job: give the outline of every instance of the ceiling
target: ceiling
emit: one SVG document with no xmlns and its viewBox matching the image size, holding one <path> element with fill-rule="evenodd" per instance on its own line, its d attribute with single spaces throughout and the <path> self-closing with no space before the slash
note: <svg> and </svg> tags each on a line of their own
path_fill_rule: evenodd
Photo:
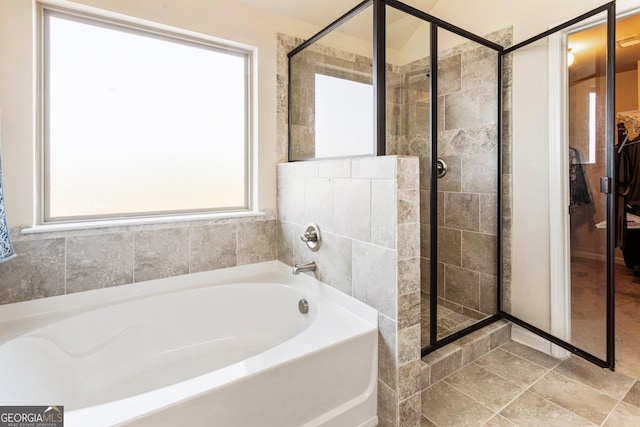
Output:
<svg viewBox="0 0 640 427">
<path fill-rule="evenodd" d="M 361 0 L 285 0 L 239 0 L 240 2 L 264 9 L 296 18 L 322 27 L 326 26 L 360 3 Z M 402 2 L 428 13 L 433 9 L 438 0 L 405 0 Z"/>
<path fill-rule="evenodd" d="M 360 0 L 236 0 L 242 3 L 292 17 L 312 24 L 322 28 L 328 25 L 360 3 Z M 576 59 L 576 69 L 582 66 L 586 63 L 593 62 L 595 56 L 599 56 L 605 50 L 606 30 L 604 26 L 598 26 L 571 35 L 569 42 Z M 400 50 L 422 24 L 420 20 L 389 7 L 387 15 L 387 45 L 394 49 Z M 364 40 L 372 40 L 372 12 L 368 9 L 341 26 L 339 32 Z M 616 67 L 618 72 L 628 71 L 637 68 L 637 62 L 640 58 L 640 45 L 624 48 L 616 47 Z M 618 19 L 617 24 L 617 40 L 636 35 L 640 38 L 640 14 Z M 429 14 L 440 0 L 405 0 L 403 2 Z M 592 68 L 593 64 L 587 67 Z"/>
<path fill-rule="evenodd" d="M 243 3 L 292 17 L 316 25 L 321 28 L 325 27 L 343 15 L 361 2 L 360 0 L 266 0 L 237 0 Z M 387 32 L 389 36 L 386 44 L 392 48 L 400 50 L 411 37 L 421 24 L 420 20 L 394 9 L 390 8 L 387 14 Z M 372 40 L 372 10 L 367 10 L 341 26 L 339 31 L 359 39 Z M 404 3 L 427 13 L 431 11 L 439 0 L 403 0 Z"/>
<path fill-rule="evenodd" d="M 597 66 L 604 64 L 603 60 L 606 54 L 606 26 L 603 24 L 569 35 L 568 45 L 575 57 L 575 62 L 570 68 L 578 75 L 576 80 L 596 74 L 603 75 L 605 70 L 603 66 Z M 637 63 L 640 59 L 640 44 L 624 48 L 616 44 L 616 73 L 637 69 Z M 616 40 L 620 40 L 637 35 L 640 42 L 640 14 L 637 14 L 618 19 L 616 23 Z"/>
</svg>

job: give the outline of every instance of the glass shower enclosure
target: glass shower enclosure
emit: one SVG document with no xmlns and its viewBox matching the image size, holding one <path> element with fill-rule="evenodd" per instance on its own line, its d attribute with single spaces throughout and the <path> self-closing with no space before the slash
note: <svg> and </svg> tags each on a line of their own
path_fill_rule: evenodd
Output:
<svg viewBox="0 0 640 427">
<path fill-rule="evenodd" d="M 499 87 L 498 54 L 509 35 L 507 31 L 493 36 L 502 40 L 491 41 L 467 32 L 402 3 L 394 1 L 364 1 L 289 54 L 289 161 L 329 158 L 381 155 L 416 156 L 420 163 L 421 323 L 423 355 L 497 319 L 498 284 L 498 184 L 499 180 L 498 107 Z"/>
<path fill-rule="evenodd" d="M 612 110 L 614 73 L 615 3 L 611 2 L 512 47 L 510 28 L 481 37 L 396 0 L 366 0 L 289 53 L 289 162 L 346 157 L 396 155 L 418 157 L 420 168 L 421 343 L 423 356 L 502 317 L 552 343 L 604 367 L 613 367 L 613 284 L 614 216 Z M 544 240 L 535 235 L 543 217 L 564 217 L 568 203 L 562 197 L 568 190 L 570 140 L 562 132 L 582 117 L 569 117 L 562 104 L 550 94 L 572 93 L 567 103 L 575 99 L 577 83 L 569 80 L 566 59 L 568 36 L 595 21 L 607 26 L 602 40 L 607 52 L 593 63 L 600 69 L 594 125 L 602 144 L 602 201 L 608 221 L 600 243 L 608 256 L 600 271 L 602 300 L 597 309 L 597 327 L 588 327 L 599 334 L 592 349 L 581 341 L 578 319 L 571 317 L 570 307 L 560 314 L 568 331 L 573 321 L 574 331 L 567 334 L 545 322 L 549 317 L 537 307 L 559 305 L 560 288 L 571 281 L 551 275 L 538 284 L 535 278 L 563 257 L 548 249 L 539 256 L 527 257 L 529 250 L 544 249 Z M 558 169 L 558 194 L 540 182 L 549 182 L 549 167 Z M 546 127 L 559 129 L 558 144 L 550 133 L 539 134 Z M 554 229 L 545 225 L 546 240 L 553 240 Z M 540 180 L 527 179 L 527 171 L 541 176 Z"/>
</svg>

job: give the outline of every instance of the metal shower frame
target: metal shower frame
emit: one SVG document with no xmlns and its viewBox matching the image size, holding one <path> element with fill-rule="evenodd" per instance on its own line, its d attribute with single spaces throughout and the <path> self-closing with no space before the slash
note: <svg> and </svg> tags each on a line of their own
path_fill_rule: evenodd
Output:
<svg viewBox="0 0 640 427">
<path fill-rule="evenodd" d="M 613 1 L 511 47 L 507 48 L 415 8 L 396 0 L 364 0 L 332 23 L 287 54 L 289 60 L 288 71 L 291 76 L 291 58 L 367 8 L 373 6 L 373 82 L 375 115 L 375 156 L 384 156 L 386 152 L 386 7 L 388 6 L 430 23 L 430 91 L 431 95 L 430 110 L 431 147 L 430 188 L 430 224 L 437 224 L 437 182 L 438 134 L 437 130 L 438 102 L 434 102 L 434 94 L 438 94 L 438 28 L 444 29 L 495 51 L 497 64 L 497 160 L 497 215 L 498 221 L 496 253 L 497 261 L 497 309 L 496 313 L 442 339 L 437 339 L 437 298 L 430 297 L 430 343 L 421 350 L 422 357 L 487 325 L 504 318 L 599 366 L 614 369 L 614 329 L 613 250 L 615 246 L 615 233 L 607 228 L 607 250 L 610 258 L 607 270 L 607 315 L 607 360 L 602 360 L 504 311 L 502 305 L 503 262 L 502 257 L 503 234 L 502 201 L 504 188 L 502 176 L 503 172 L 502 68 L 504 56 L 541 39 L 603 12 L 607 12 L 607 93 L 606 144 L 609 151 L 607 161 L 607 176 L 614 177 L 613 157 L 615 72 L 615 5 Z M 430 294 L 437 297 L 437 268 L 438 250 L 437 227 L 430 227 Z M 612 219 L 615 213 L 614 194 L 607 194 L 607 211 Z M 289 103 L 289 149 L 291 142 L 291 103 Z M 289 94 L 291 91 L 291 79 L 289 79 Z"/>
</svg>

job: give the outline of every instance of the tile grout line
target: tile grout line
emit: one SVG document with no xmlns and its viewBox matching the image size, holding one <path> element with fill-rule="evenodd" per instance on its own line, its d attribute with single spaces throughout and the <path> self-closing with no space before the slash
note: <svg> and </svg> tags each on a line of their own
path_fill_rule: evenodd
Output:
<svg viewBox="0 0 640 427">
<path fill-rule="evenodd" d="M 503 344 L 498 347 L 490 351 L 490 352 L 478 359 L 479 360 L 498 350 L 501 350 L 511 355 L 524 361 L 535 365 L 547 371 L 542 376 L 547 375 L 545 374 L 554 369 L 555 369 L 555 365 L 553 368 L 549 368 L 536 363 L 516 354 L 510 352 L 502 348 Z M 481 365 L 478 365 L 491 372 L 494 373 L 504 379 L 508 380 L 509 382 L 513 382 L 499 373 L 495 372 L 491 369 L 485 368 Z M 478 361 L 474 361 L 475 364 Z"/>
<path fill-rule="evenodd" d="M 539 382 L 543 378 L 552 372 L 580 385 L 585 386 L 593 391 L 604 395 L 616 401 L 615 405 L 608 413 L 604 420 L 600 425 L 604 425 L 608 419 L 624 399 L 637 381 L 634 382 L 625 393 L 624 397 L 620 399 L 609 394 L 588 384 L 587 384 L 556 371 L 556 368 L 564 362 L 560 360 L 553 368 L 547 368 L 532 361 L 509 351 L 505 349 L 501 349 L 504 351 L 515 356 L 547 369 L 547 372 L 540 376 L 535 382 L 530 385 L 521 393 L 498 412 L 498 414 L 524 393 L 526 391 L 530 391 L 543 399 L 576 415 L 588 421 L 591 421 L 572 410 L 552 401 L 536 392 L 532 390 L 533 386 Z M 484 368 L 488 371 L 491 372 L 504 379 L 511 382 L 511 381 L 499 374 L 489 369 Z"/>
<path fill-rule="evenodd" d="M 621 400 L 619 400 L 614 406 L 604 419 L 600 426 L 605 426 L 611 416 L 613 414 L 623 401 Z"/>
<path fill-rule="evenodd" d="M 536 381 L 527 386 L 522 385 L 515 383 L 509 379 L 501 375 L 490 369 L 484 367 L 478 364 L 475 361 L 465 366 L 465 367 L 474 364 L 478 367 L 492 374 L 493 374 L 506 381 L 517 386 L 521 386 L 523 387 L 522 391 L 518 394 L 506 404 L 500 408 L 497 412 L 494 411 L 497 416 L 499 414 L 527 391 L 530 391 L 531 387 L 532 387 L 546 375 L 554 369 L 552 368 L 541 367 L 547 371 L 539 377 Z M 462 390 L 449 383 L 446 383 L 460 391 L 465 395 L 469 397 L 476 402 L 486 407 L 487 406 L 479 402 L 474 398 L 470 396 Z M 528 362 L 528 360 L 516 355 L 513 356 L 518 357 Z M 551 403 L 557 406 L 562 407 L 553 402 L 549 401 Z M 441 381 L 445 381 L 450 376 L 448 376 Z M 542 366 L 540 365 L 534 363 L 536 366 Z M 532 393 L 538 394 L 532 391 Z M 496 350 L 500 348 L 499 346 Z M 487 355 L 491 353 L 490 351 Z M 453 373 L 449 375 L 453 375 Z"/>
<path fill-rule="evenodd" d="M 478 367 L 490 373 L 495 375 L 504 380 L 516 386 L 523 388 L 521 392 L 519 393 L 512 399 L 498 410 L 495 414 L 500 414 L 503 410 L 516 400 L 523 394 L 527 391 L 543 377 L 547 375 L 550 370 L 541 375 L 538 379 L 531 384 L 527 386 L 515 383 L 509 379 L 497 373 L 478 364 L 475 361 L 468 365 L 474 364 Z M 448 384 L 457 389 L 461 391 L 466 395 L 471 398 L 475 401 L 481 404 L 483 403 L 479 402 L 474 398 L 465 393 L 461 390 L 449 383 Z M 446 378 L 442 380 L 446 380 Z"/>
<path fill-rule="evenodd" d="M 627 389 L 622 398 L 618 398 L 601 389 L 596 388 L 590 385 L 585 383 L 582 381 L 571 377 L 560 372 L 555 371 L 555 369 L 561 364 L 558 364 L 554 369 L 555 374 L 562 376 L 570 380 L 578 383 L 592 390 L 602 394 L 615 400 L 622 401 L 633 387 L 633 386 L 637 381 L 629 376 L 630 379 L 634 380 L 634 381 L 629 389 Z"/>
<path fill-rule="evenodd" d="M 563 362 L 564 361 L 560 359 L 556 359 L 557 361 L 555 365 L 554 366 L 550 368 L 540 364 L 534 361 L 522 356 L 515 353 L 506 349 L 502 348 L 505 344 L 511 341 L 518 344 L 526 347 L 535 351 L 539 351 L 532 348 L 516 342 L 516 341 L 509 340 L 498 347 L 495 349 L 500 349 L 514 356 L 534 364 L 545 369 L 548 369 L 553 370 Z M 541 352 L 539 353 L 544 354 L 550 357 L 555 359 L 553 356 Z"/>
<path fill-rule="evenodd" d="M 581 419 L 591 423 L 591 424 L 596 425 L 595 423 L 585 417 L 570 409 L 563 406 L 530 389 L 536 384 L 540 381 L 546 376 L 554 370 L 552 369 L 543 375 L 529 387 L 529 391 L 537 396 L 553 405 L 563 409 L 577 416 Z"/>
<path fill-rule="evenodd" d="M 494 410 L 495 409 L 489 408 L 489 407 L 468 394 L 462 389 L 448 382 L 447 379 L 449 376 L 445 378 L 440 381 L 447 383 L 447 385 L 451 387 L 465 396 L 469 398 L 474 401 L 474 402 L 491 411 L 493 414 L 489 419 L 485 420 L 485 423 L 499 413 Z M 472 364 L 470 364 L 466 366 L 470 366 Z M 459 372 L 461 370 L 459 370 L 455 372 Z M 456 373 L 452 373 L 451 375 L 455 374 Z"/>
</svg>

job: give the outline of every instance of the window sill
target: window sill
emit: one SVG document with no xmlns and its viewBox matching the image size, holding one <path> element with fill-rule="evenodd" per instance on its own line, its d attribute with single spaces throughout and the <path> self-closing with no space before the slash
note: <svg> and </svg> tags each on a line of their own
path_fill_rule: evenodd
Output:
<svg viewBox="0 0 640 427">
<path fill-rule="evenodd" d="M 195 222 L 199 222 L 209 220 L 214 221 L 218 220 L 244 218 L 259 217 L 266 217 L 267 213 L 259 211 L 244 211 L 240 212 L 228 212 L 187 215 L 166 216 L 133 218 L 76 222 L 36 225 L 36 226 L 25 228 L 20 231 L 22 235 L 93 229 L 100 229 L 116 227 L 145 226 L 160 224 L 169 225 L 176 223 Z"/>
</svg>

